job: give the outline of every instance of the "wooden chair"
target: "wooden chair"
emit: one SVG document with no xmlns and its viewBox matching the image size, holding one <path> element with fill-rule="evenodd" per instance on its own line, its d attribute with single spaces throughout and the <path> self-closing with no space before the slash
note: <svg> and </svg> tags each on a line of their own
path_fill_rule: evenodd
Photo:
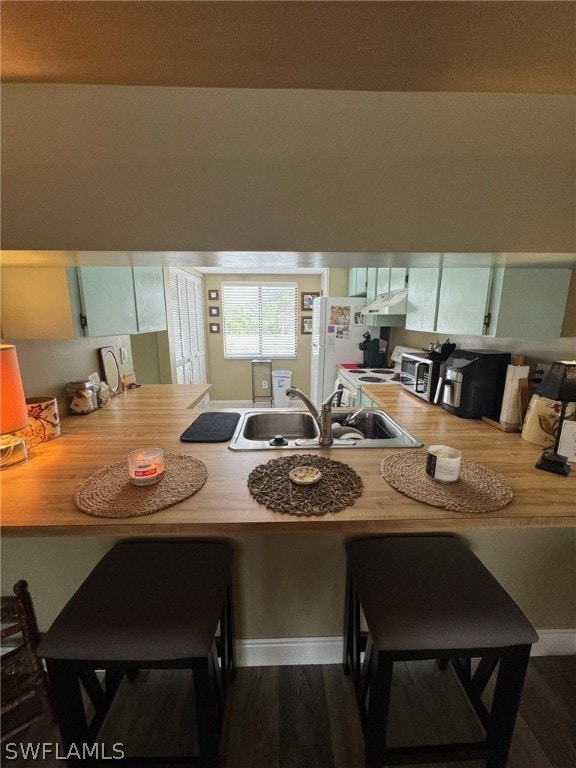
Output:
<svg viewBox="0 0 576 768">
<path fill-rule="evenodd" d="M 219 739 L 227 687 L 235 672 L 234 637 L 231 586 L 232 547 L 226 542 L 181 539 L 145 540 L 120 542 L 101 560 L 68 602 L 42 640 L 39 653 L 46 661 L 54 705 L 64 749 L 68 755 L 73 744 L 93 744 L 125 674 L 132 676 L 142 669 L 192 670 L 193 676 L 199 754 L 182 757 L 125 756 L 121 763 L 138 765 L 183 762 L 215 768 L 219 760 Z M 89 720 L 81 685 L 94 707 L 94 716 Z M 98 680 L 97 669 L 105 672 L 103 684 Z M 84 766 L 91 762 L 86 756 L 78 760 Z"/>
<path fill-rule="evenodd" d="M 2 596 L 1 601 L 1 629 L 2 655 L 0 659 L 1 675 L 1 719 L 2 725 L 1 742 L 10 740 L 33 723 L 43 718 L 53 720 L 45 669 L 37 654 L 39 635 L 32 602 L 25 580 L 19 580 L 13 588 L 15 596 Z"/>
<path fill-rule="evenodd" d="M 507 760 L 532 643 L 538 640 L 536 632 L 519 608 L 473 553 L 456 536 L 444 535 L 379 537 L 348 542 L 344 665 L 353 677 L 358 705 L 364 728 L 366 768 L 408 764 L 484 760 L 489 768 L 505 768 Z M 445 669 L 450 661 L 484 729 L 485 740 L 411 746 L 389 746 L 387 732 L 393 662 L 436 658 Z M 498 671 L 490 710 L 481 697 L 496 667 Z M 361 610 L 368 628 L 367 634 L 361 631 Z M 477 657 L 481 660 L 473 673 L 471 659 Z"/>
</svg>

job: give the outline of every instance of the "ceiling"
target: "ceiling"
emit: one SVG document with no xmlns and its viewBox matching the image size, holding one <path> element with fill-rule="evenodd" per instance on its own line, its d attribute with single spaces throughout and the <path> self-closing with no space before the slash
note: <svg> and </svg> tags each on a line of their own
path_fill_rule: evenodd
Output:
<svg viewBox="0 0 576 768">
<path fill-rule="evenodd" d="M 385 91 L 429 91 L 565 94 L 576 92 L 576 2 L 433 2 L 329 2 L 254 2 L 122 1 L 2 0 L 1 4 L 1 75 L 4 83 L 55 83 L 237 88 L 281 88 Z"/>
</svg>

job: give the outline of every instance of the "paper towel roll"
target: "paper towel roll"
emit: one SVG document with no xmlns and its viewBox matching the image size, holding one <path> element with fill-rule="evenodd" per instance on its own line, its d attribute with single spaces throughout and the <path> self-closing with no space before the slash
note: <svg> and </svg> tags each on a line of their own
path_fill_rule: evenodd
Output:
<svg viewBox="0 0 576 768">
<path fill-rule="evenodd" d="M 529 374 L 529 366 L 525 365 L 509 365 L 508 364 L 499 423 L 505 427 L 513 427 L 520 430 L 521 426 L 521 416 L 519 404 L 519 380 L 523 378 L 528 378 Z"/>
</svg>

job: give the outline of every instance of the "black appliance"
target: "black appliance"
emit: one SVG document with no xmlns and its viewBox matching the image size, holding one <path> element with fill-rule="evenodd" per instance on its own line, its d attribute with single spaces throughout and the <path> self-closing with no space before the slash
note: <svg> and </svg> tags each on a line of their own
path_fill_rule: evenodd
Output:
<svg viewBox="0 0 576 768">
<path fill-rule="evenodd" d="M 459 417 L 472 419 L 485 417 L 498 420 L 501 408 L 507 370 L 511 360 L 510 353 L 501 351 L 471 350 L 457 350 L 442 364 L 435 402 L 440 402 L 443 408 Z"/>
<path fill-rule="evenodd" d="M 364 341 L 359 344 L 359 348 L 363 351 L 363 366 L 369 368 L 378 368 L 386 366 L 386 353 L 381 349 L 382 343 L 379 338 L 372 338 L 370 333 L 367 332 L 363 334 Z"/>
</svg>

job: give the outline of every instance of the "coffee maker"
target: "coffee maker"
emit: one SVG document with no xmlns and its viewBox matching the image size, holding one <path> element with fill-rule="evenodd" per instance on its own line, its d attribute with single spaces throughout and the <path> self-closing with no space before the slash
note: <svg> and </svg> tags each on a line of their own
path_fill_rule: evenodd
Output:
<svg viewBox="0 0 576 768">
<path fill-rule="evenodd" d="M 435 402 L 440 402 L 444 409 L 462 418 L 476 419 L 484 417 L 498 420 L 501 408 L 506 378 L 507 368 L 511 361 L 511 355 L 507 352 L 491 350 L 456 350 L 441 367 Z"/>
<path fill-rule="evenodd" d="M 386 340 L 379 338 L 373 338 L 368 331 L 363 334 L 364 341 L 359 344 L 359 348 L 363 351 L 363 367 L 370 368 L 381 368 L 386 367 L 386 354 L 387 344 Z"/>
</svg>

